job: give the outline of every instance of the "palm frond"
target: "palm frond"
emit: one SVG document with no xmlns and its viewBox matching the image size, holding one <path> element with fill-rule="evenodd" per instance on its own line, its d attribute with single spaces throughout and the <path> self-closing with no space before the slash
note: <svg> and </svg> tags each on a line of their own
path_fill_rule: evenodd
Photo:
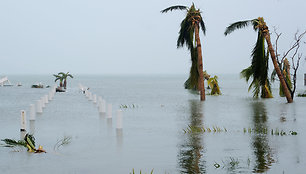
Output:
<svg viewBox="0 0 306 174">
<path fill-rule="evenodd" d="M 237 29 L 240 29 L 246 27 L 251 24 L 253 20 L 247 20 L 245 21 L 241 21 L 230 24 L 226 29 L 224 33 L 225 37 L 226 36 L 231 33 Z"/>
<path fill-rule="evenodd" d="M 66 74 L 67 73 L 61 72 L 59 72 L 58 75 L 62 75 L 62 76 Z"/>
<path fill-rule="evenodd" d="M 274 69 L 271 74 L 271 78 L 270 78 L 272 83 L 273 82 L 276 80 L 276 74 L 277 76 L 276 71 L 275 69 Z"/>
<path fill-rule="evenodd" d="M 203 21 L 201 16 L 200 25 L 200 26 L 202 30 L 204 35 L 206 35 L 206 29 L 204 21 Z"/>
<path fill-rule="evenodd" d="M 26 134 L 24 139 L 27 144 L 28 151 L 33 152 L 31 151 L 36 151 L 35 144 L 35 140 L 34 136 L 30 134 Z"/>
<path fill-rule="evenodd" d="M 259 80 L 262 86 L 264 86 L 266 82 L 267 78 L 268 68 L 268 60 L 265 54 L 266 54 L 265 49 L 265 39 L 262 33 L 260 32 L 258 32 L 258 38 L 254 48 L 253 47 L 252 54 L 252 65 L 251 63 L 253 74 L 253 78 Z"/>
<path fill-rule="evenodd" d="M 189 50 L 192 50 L 193 46 L 193 40 L 194 32 L 192 24 L 189 22 L 187 16 L 181 23 L 181 27 L 179 32 L 179 36 L 177 42 L 177 47 L 183 47 L 185 44 Z"/>
<path fill-rule="evenodd" d="M 189 77 L 184 84 L 185 88 L 185 89 L 189 89 L 196 90 L 198 89 L 198 79 L 199 75 L 197 67 L 197 52 L 196 48 L 192 48 L 192 50 L 190 50 L 191 54 L 191 61 L 192 65 L 191 65 Z"/>
<path fill-rule="evenodd" d="M 251 76 L 253 76 L 252 67 L 251 66 L 241 71 L 240 76 L 241 78 L 245 78 L 247 82 L 248 82 Z"/>
<path fill-rule="evenodd" d="M 253 79 L 253 80 L 250 85 L 248 89 L 249 92 L 253 87 L 253 96 L 254 98 L 258 98 L 258 96 L 260 92 L 260 84 L 258 80 L 257 79 Z"/>
<path fill-rule="evenodd" d="M 177 6 L 172 6 L 165 9 L 160 12 L 163 13 L 167 13 L 168 11 L 179 10 L 188 10 L 188 7 L 180 5 L 175 5 Z"/>
<path fill-rule="evenodd" d="M 2 141 L 6 144 L 2 146 L 7 147 L 12 147 L 21 146 L 26 147 L 26 142 L 23 140 L 15 141 L 17 140 L 9 139 L 2 139 L 4 140 L 0 140 Z"/>
</svg>

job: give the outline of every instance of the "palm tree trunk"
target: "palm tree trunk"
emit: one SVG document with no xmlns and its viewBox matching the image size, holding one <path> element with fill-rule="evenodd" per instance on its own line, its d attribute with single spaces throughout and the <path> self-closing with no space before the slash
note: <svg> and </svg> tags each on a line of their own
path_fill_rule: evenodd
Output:
<svg viewBox="0 0 306 174">
<path fill-rule="evenodd" d="M 198 84 L 198 89 L 200 92 L 200 97 L 201 101 L 204 101 L 205 99 L 205 94 L 204 81 L 203 68 L 202 55 L 201 44 L 199 34 L 199 25 L 198 22 L 195 26 L 195 35 L 196 43 L 198 58 L 198 71 L 199 75 Z"/>
<path fill-rule="evenodd" d="M 64 89 L 66 89 L 66 84 L 67 86 L 66 78 L 64 81 Z"/>
<path fill-rule="evenodd" d="M 273 64 L 281 84 L 288 103 L 292 103 L 293 101 L 291 94 L 286 83 L 284 78 L 282 74 L 279 66 L 277 62 L 276 56 L 273 48 L 271 42 L 270 38 L 270 34 L 267 26 L 266 25 L 263 31 L 264 36 L 266 41 L 268 45 L 268 47 L 271 57 Z"/>
</svg>

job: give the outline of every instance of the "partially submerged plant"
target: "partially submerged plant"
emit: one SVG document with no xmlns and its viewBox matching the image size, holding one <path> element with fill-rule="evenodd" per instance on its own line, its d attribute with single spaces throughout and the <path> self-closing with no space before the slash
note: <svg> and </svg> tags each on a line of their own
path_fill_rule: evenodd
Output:
<svg viewBox="0 0 306 174">
<path fill-rule="evenodd" d="M 33 152 L 38 153 L 46 152 L 40 145 L 38 149 L 35 148 L 35 140 L 34 136 L 30 134 L 26 134 L 24 138 L 24 140 L 20 140 L 18 141 L 11 139 L 4 139 L 0 141 L 2 141 L 6 144 L 2 146 L 5 147 L 11 147 L 9 148 L 23 147 L 27 148 L 28 153 L 29 152 Z"/>
<path fill-rule="evenodd" d="M 216 76 L 213 77 L 208 79 L 208 85 L 211 89 L 211 91 L 210 95 L 221 95 L 220 87 L 219 86 L 218 81 L 218 77 Z"/>
<path fill-rule="evenodd" d="M 58 150 L 61 146 L 67 145 L 71 143 L 72 137 L 70 136 L 63 136 L 65 137 L 61 139 L 57 141 L 57 142 L 54 146 L 54 151 Z"/>
<path fill-rule="evenodd" d="M 225 128 L 222 129 L 222 128 L 215 126 L 214 126 L 211 128 L 207 127 L 209 128 L 206 128 L 203 126 L 200 127 L 188 125 L 188 128 L 184 129 L 183 128 L 184 133 L 202 133 L 206 132 L 210 133 L 211 132 L 218 133 L 223 132 L 227 132 L 227 129 Z"/>
<path fill-rule="evenodd" d="M 305 93 L 300 93 L 296 96 L 301 97 L 306 97 L 306 91 L 303 92 Z"/>
<path fill-rule="evenodd" d="M 135 174 L 135 172 L 133 168 L 132 173 L 129 174 Z M 153 170 L 155 169 L 152 169 L 150 173 L 151 174 L 153 174 Z M 140 174 L 142 174 L 141 170 L 140 169 Z"/>
<path fill-rule="evenodd" d="M 140 107 L 136 104 L 130 104 L 132 105 L 128 104 L 130 105 L 122 104 L 121 103 L 120 108 L 128 109 L 126 108 L 137 108 Z"/>
<path fill-rule="evenodd" d="M 270 134 L 273 135 L 279 136 L 292 135 L 297 135 L 297 132 L 293 131 L 289 131 L 289 133 L 288 133 L 283 130 L 279 130 L 278 128 L 274 129 L 271 129 L 271 131 L 268 131 L 268 129 L 266 128 L 259 129 L 259 128 L 254 129 L 250 128 L 246 129 L 245 127 L 243 130 L 244 133 L 249 133 L 249 134 L 253 133 L 260 134 L 268 134 L 268 132 L 272 133 Z"/>
</svg>

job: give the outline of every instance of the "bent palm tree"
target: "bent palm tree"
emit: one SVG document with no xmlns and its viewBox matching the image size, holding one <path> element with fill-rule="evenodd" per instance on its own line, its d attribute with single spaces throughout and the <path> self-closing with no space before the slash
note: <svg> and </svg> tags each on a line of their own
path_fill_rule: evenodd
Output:
<svg viewBox="0 0 306 174">
<path fill-rule="evenodd" d="M 245 69 L 241 72 L 241 76 L 246 79 L 247 83 L 249 80 L 251 76 L 253 79 L 249 87 L 250 91 L 253 87 L 253 97 L 258 97 L 259 93 L 261 93 L 261 97 L 264 98 L 272 98 L 270 83 L 268 79 L 268 60 L 269 52 L 265 50 L 265 39 L 263 34 L 261 30 L 260 31 L 258 27 L 263 21 L 264 23 L 263 19 L 259 18 L 257 19 L 250 20 L 244 21 L 240 21 L 232 24 L 226 28 L 226 30 L 224 34 L 227 35 L 237 29 L 243 28 L 251 24 L 253 25 L 253 29 L 258 32 L 258 37 L 254 48 L 253 49 L 251 57 L 252 57 L 252 61 L 251 66 Z"/>
<path fill-rule="evenodd" d="M 181 23 L 181 27 L 179 32 L 179 36 L 177 42 L 177 47 L 183 47 L 185 44 L 191 53 L 191 58 L 192 64 L 190 72 L 190 78 L 189 76 L 190 82 L 190 87 L 196 87 L 200 92 L 200 94 L 201 100 L 205 100 L 205 93 L 203 71 L 202 52 L 200 39 L 199 34 L 199 29 L 201 28 L 205 36 L 206 28 L 204 22 L 202 18 L 200 10 L 195 8 L 194 4 L 192 4 L 190 8 L 183 6 L 180 5 L 174 6 L 169 7 L 161 11 L 163 13 L 167 13 L 168 11 L 177 10 L 186 10 L 187 12 L 186 16 Z"/>
<path fill-rule="evenodd" d="M 66 89 L 67 83 L 67 79 L 68 77 L 72 78 L 74 77 L 70 74 L 68 73 L 70 72 L 65 73 L 61 72 L 57 74 L 61 75 L 64 81 L 63 87 L 65 88 L 63 89 Z"/>
<path fill-rule="evenodd" d="M 244 28 L 250 24 L 253 24 L 253 28 L 256 29 L 260 30 L 261 33 L 265 39 L 267 43 L 269 52 L 277 75 L 280 81 L 280 83 L 283 88 L 284 96 L 285 94 L 288 103 L 292 103 L 293 102 L 293 98 L 290 92 L 290 88 L 288 84 L 286 83 L 283 75 L 280 69 L 280 67 L 277 61 L 274 49 L 273 48 L 270 37 L 270 35 L 268 27 L 264 21 L 265 20 L 261 17 L 259 17 L 259 18 L 251 20 L 238 22 L 233 24 L 227 28 L 224 34 L 226 35 L 232 32 L 236 29 Z"/>
</svg>

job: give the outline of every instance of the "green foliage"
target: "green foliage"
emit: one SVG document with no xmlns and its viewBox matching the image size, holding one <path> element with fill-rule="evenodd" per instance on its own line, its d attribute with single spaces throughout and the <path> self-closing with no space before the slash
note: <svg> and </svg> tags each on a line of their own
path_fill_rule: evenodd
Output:
<svg viewBox="0 0 306 174">
<path fill-rule="evenodd" d="M 288 60 L 287 59 L 286 57 L 282 63 L 283 66 L 280 67 L 282 67 L 281 70 L 283 73 L 285 80 L 288 85 L 287 87 L 290 89 L 292 89 L 292 84 L 290 74 L 290 65 Z M 283 87 L 280 83 L 279 95 L 282 97 L 285 97 L 284 90 L 283 92 Z"/>
<path fill-rule="evenodd" d="M 177 41 L 177 48 L 181 47 L 186 46 L 190 52 L 192 65 L 191 65 L 189 78 L 185 81 L 184 85 L 186 89 L 198 90 L 198 84 L 199 76 L 198 65 L 197 60 L 198 62 L 197 48 L 197 44 L 195 40 L 195 27 L 197 24 L 202 31 L 205 36 L 206 30 L 205 24 L 202 18 L 201 13 L 199 9 L 196 9 L 194 4 L 192 4 L 190 8 L 183 6 L 180 5 L 169 7 L 161 11 L 163 13 L 174 10 L 186 10 L 187 12 L 186 16 L 182 21 L 180 25 L 179 35 Z"/>
<path fill-rule="evenodd" d="M 175 6 L 172 6 L 165 9 L 160 12 L 163 13 L 167 13 L 168 11 L 177 10 L 184 10 L 188 9 L 188 7 L 179 5 Z"/>
<path fill-rule="evenodd" d="M 26 134 L 24 139 L 27 145 L 26 145 L 28 149 L 29 152 L 35 152 L 36 151 L 35 144 L 35 140 L 34 136 L 30 134 Z"/>
<path fill-rule="evenodd" d="M 35 148 L 35 140 L 34 136 L 30 134 L 26 134 L 24 138 L 24 140 L 21 140 L 17 141 L 12 139 L 8 139 L 0 140 L 6 143 L 6 144 L 2 146 L 5 147 L 9 147 L 13 148 L 18 147 L 18 146 L 27 148 L 28 153 L 29 152 L 34 152 L 36 153 L 47 152 L 41 148 L 43 147 L 41 146 L 40 145 L 38 149 Z"/>
<path fill-rule="evenodd" d="M 252 19 L 254 20 L 250 20 L 240 21 L 230 24 L 226 29 L 224 33 L 225 37 L 226 36 L 231 33 L 237 29 L 245 28 L 246 27 L 250 25 L 251 23 L 252 25 L 254 30 L 256 31 L 258 30 L 257 25 L 258 27 L 258 19 Z"/>
<path fill-rule="evenodd" d="M 252 88 L 253 90 L 253 97 L 258 97 L 261 92 L 261 98 L 271 98 L 273 97 L 271 91 L 270 83 L 268 77 L 268 66 L 269 52 L 265 50 L 265 40 L 264 36 L 261 31 L 262 30 L 258 30 L 258 26 L 263 24 L 264 22 L 263 18 L 260 18 L 256 19 L 244 21 L 241 21 L 234 23 L 227 27 L 225 33 L 223 34 L 227 35 L 238 29 L 246 27 L 251 24 L 253 25 L 253 30 L 258 31 L 258 35 L 256 43 L 254 48 L 253 48 L 251 56 L 252 58 L 251 66 L 241 71 L 241 77 L 246 79 L 247 83 L 252 76 L 252 80 L 253 79 L 249 87 L 249 92 Z"/>
<path fill-rule="evenodd" d="M 59 80 L 61 83 L 63 81 L 63 77 L 59 75 L 53 74 L 53 75 L 55 78 L 55 82 Z"/>
<path fill-rule="evenodd" d="M 132 168 L 132 173 L 129 174 L 135 174 L 134 168 L 133 170 Z M 154 169 L 152 169 L 150 173 L 151 174 L 153 174 Z M 140 174 L 142 174 L 141 170 L 140 169 Z"/>
<path fill-rule="evenodd" d="M 35 139 L 33 135 L 27 134 L 26 133 L 24 140 L 20 140 L 18 141 L 11 139 L 4 139 L 0 141 L 2 141 L 6 144 L 2 146 L 5 147 L 9 147 L 13 148 L 18 147 L 18 146 L 28 148 L 26 149 L 30 152 L 34 152 L 36 151 L 35 146 Z"/>
<path fill-rule="evenodd" d="M 23 140 L 15 141 L 17 140 L 9 139 L 2 139 L 1 142 L 2 140 L 5 144 L 1 146 L 6 147 L 10 147 L 12 148 L 18 146 L 26 147 L 26 142 Z"/>
<path fill-rule="evenodd" d="M 209 128 L 205 128 L 204 126 L 200 126 L 202 127 L 188 125 L 188 128 L 184 129 L 183 128 L 184 133 L 205 133 L 205 132 L 209 133 L 213 132 L 211 133 L 216 133 L 227 132 L 227 129 L 225 128 L 222 129 L 222 128 L 215 126 L 214 126 L 211 128 L 207 127 Z"/>
<path fill-rule="evenodd" d="M 208 86 L 210 87 L 211 91 L 210 95 L 211 94 L 212 95 L 221 95 L 221 93 L 218 83 L 218 77 L 216 76 L 213 77 L 208 79 Z"/>
<path fill-rule="evenodd" d="M 249 129 L 244 128 L 243 131 L 245 133 L 253 134 L 251 133 L 260 134 L 266 134 L 266 135 L 270 133 L 270 135 L 278 136 L 293 135 L 297 135 L 297 132 L 293 131 L 291 131 L 287 132 L 283 130 L 279 130 L 278 128 L 274 129 L 271 129 L 270 131 L 266 128 L 255 128 L 257 129 L 247 128 Z"/>
<path fill-rule="evenodd" d="M 120 108 L 126 109 L 131 108 L 138 108 L 139 106 L 135 104 L 128 105 L 124 104 L 122 104 L 121 103 Z"/>
<path fill-rule="evenodd" d="M 72 137 L 70 136 L 64 136 L 62 139 L 58 140 L 56 144 L 55 143 L 54 147 L 55 152 L 57 150 L 62 146 L 67 145 L 71 143 Z"/>
<path fill-rule="evenodd" d="M 300 93 L 296 96 L 301 97 L 306 97 L 306 91 L 304 93 Z"/>
</svg>

